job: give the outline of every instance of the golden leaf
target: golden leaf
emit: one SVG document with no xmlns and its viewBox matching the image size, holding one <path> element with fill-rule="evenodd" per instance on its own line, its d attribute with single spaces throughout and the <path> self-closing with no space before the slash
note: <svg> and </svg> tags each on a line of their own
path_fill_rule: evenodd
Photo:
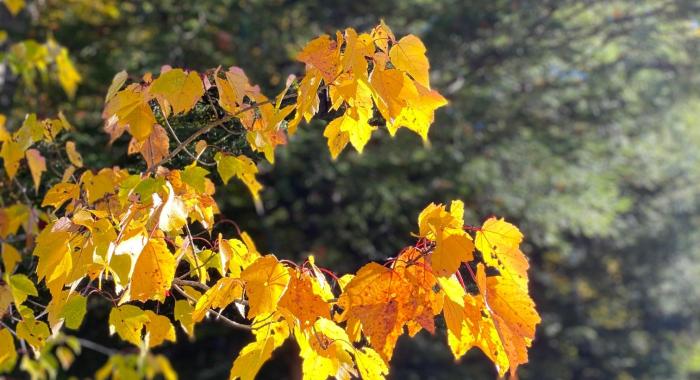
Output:
<svg viewBox="0 0 700 380">
<path fill-rule="evenodd" d="M 46 163 L 45 159 L 38 150 L 34 149 L 29 149 L 25 152 L 28 165 L 33 179 L 35 190 L 38 193 L 40 183 L 41 179 L 42 173 L 46 171 Z"/>
<path fill-rule="evenodd" d="M 248 318 L 253 318 L 261 314 L 273 312 L 277 309 L 278 302 L 287 288 L 290 278 L 287 268 L 283 265 L 272 255 L 267 255 L 260 258 L 242 272 L 241 279 L 245 281 L 250 308 L 248 311 Z"/>
<path fill-rule="evenodd" d="M 183 113 L 192 109 L 197 102 L 204 94 L 204 87 L 201 79 L 196 71 L 191 71 L 187 74 L 181 69 L 172 69 L 161 74 L 151 85 L 150 92 L 155 96 L 164 98 L 171 107 L 175 114 Z M 165 109 L 168 106 L 161 104 Z"/>
</svg>

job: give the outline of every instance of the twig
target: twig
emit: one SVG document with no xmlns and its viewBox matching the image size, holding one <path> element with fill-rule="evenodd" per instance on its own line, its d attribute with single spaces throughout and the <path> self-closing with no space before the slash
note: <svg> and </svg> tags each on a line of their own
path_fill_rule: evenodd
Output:
<svg viewBox="0 0 700 380">
<path fill-rule="evenodd" d="M 88 340 L 81 338 L 76 338 L 81 345 L 81 347 L 84 347 L 99 353 L 101 353 L 107 356 L 117 355 L 118 351 Z"/>
<path fill-rule="evenodd" d="M 236 322 L 222 315 L 211 309 L 207 310 L 217 315 L 217 320 L 220 320 L 230 327 L 243 330 L 249 331 L 251 330 L 251 326 Z M 179 293 L 183 296 L 192 301 L 196 303 L 196 300 L 179 287 L 177 284 L 173 284 L 173 288 Z"/>
</svg>

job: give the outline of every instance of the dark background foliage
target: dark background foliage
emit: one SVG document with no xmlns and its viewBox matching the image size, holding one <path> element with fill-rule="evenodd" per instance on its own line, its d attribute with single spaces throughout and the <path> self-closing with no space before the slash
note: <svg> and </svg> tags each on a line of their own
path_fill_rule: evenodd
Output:
<svg viewBox="0 0 700 380">
<path fill-rule="evenodd" d="M 323 121 L 306 126 L 279 151 L 275 166 L 263 165 L 264 213 L 258 216 L 245 189 L 238 183 L 220 187 L 217 197 L 225 214 L 251 232 L 261 247 L 281 257 L 299 259 L 313 252 L 319 264 L 341 273 L 354 270 L 367 261 L 389 258 L 411 241 L 418 213 L 426 203 L 463 199 L 468 207 L 467 221 L 475 225 L 494 213 L 516 223 L 526 235 L 526 250 L 531 262 L 531 291 L 543 318 L 527 364 L 519 371 L 522 379 L 585 379 L 698 378 L 700 374 L 700 292 L 695 284 L 700 275 L 699 225 L 700 189 L 699 67 L 696 61 L 700 47 L 700 6 L 693 0 L 600 1 L 434 0 L 380 1 L 108 1 L 35 1 L 15 19 L 0 10 L 0 23 L 9 33 L 8 43 L 30 37 L 42 40 L 51 35 L 69 49 L 84 78 L 76 98 L 70 102 L 56 86 L 45 83 L 33 94 L 8 73 L 0 83 L 0 112 L 20 118 L 26 111 L 50 115 L 62 108 L 77 127 L 74 137 L 90 166 L 111 165 L 126 151 L 126 141 L 106 149 L 107 136 L 100 132 L 103 97 L 113 75 L 124 68 L 136 77 L 147 71 L 158 72 L 162 64 L 201 70 L 238 65 L 270 95 L 281 88 L 287 75 L 303 71 L 293 56 L 312 37 L 349 26 L 365 31 L 384 18 L 397 35 L 418 34 L 427 46 L 432 68 L 432 83 L 451 103 L 439 111 L 427 146 L 415 135 L 403 131 L 393 138 L 379 129 L 362 156 L 347 150 L 336 163 L 331 160 L 322 135 Z M 420 334 L 417 339 L 400 339 L 390 375 L 396 379 L 495 378 L 497 373 L 477 350 L 455 365 L 442 334 Z M 183 378 L 226 378 L 235 354 L 248 340 L 246 334 L 230 331 L 215 322 L 199 328 L 197 341 L 162 347 Z M 262 378 L 297 378 L 301 373 L 293 344 L 286 344 L 263 369 Z M 81 333 L 108 346 L 123 344 L 107 336 L 106 314 L 94 300 Z M 104 362 L 104 357 L 87 352 L 73 372 L 87 377 Z"/>
</svg>

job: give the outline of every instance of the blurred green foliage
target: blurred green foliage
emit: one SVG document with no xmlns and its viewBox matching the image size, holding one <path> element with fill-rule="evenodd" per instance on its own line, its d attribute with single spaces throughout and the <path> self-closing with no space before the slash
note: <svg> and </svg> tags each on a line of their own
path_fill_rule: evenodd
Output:
<svg viewBox="0 0 700 380">
<path fill-rule="evenodd" d="M 426 147 L 412 134 L 401 132 L 393 139 L 380 130 L 362 155 L 345 151 L 337 162 L 331 161 L 322 136 L 323 123 L 306 126 L 279 153 L 275 167 L 264 166 L 264 216 L 256 214 L 245 188 L 233 183 L 217 195 L 225 214 L 256 235 L 259 245 L 289 259 L 314 253 L 319 264 L 341 272 L 357 269 L 362 263 L 395 255 L 410 239 L 418 212 L 427 203 L 463 199 L 469 207 L 467 219 L 476 225 L 492 213 L 516 222 L 526 235 L 531 264 L 532 292 L 544 318 L 527 365 L 519 371 L 523 379 L 582 379 L 699 378 L 700 372 L 700 291 L 695 283 L 700 276 L 700 100 L 699 92 L 700 6 L 695 0 L 585 1 L 561 0 L 539 1 L 516 0 L 292 1 L 86 1 L 33 1 L 16 19 L 0 13 L 0 23 L 8 33 L 8 43 L 31 37 L 41 41 L 51 36 L 69 50 L 84 79 L 73 102 L 55 85 L 48 82 L 31 94 L 6 73 L 0 84 L 0 112 L 18 117 L 26 112 L 51 114 L 61 108 L 77 126 L 74 137 L 90 166 L 111 164 L 126 151 L 125 141 L 105 150 L 107 137 L 100 132 L 103 97 L 113 75 L 124 68 L 135 77 L 166 64 L 201 70 L 217 66 L 241 65 L 253 81 L 268 91 L 279 90 L 288 74 L 302 71 L 292 57 L 310 37 L 348 26 L 367 30 L 383 17 L 398 35 L 417 33 L 429 48 L 434 84 L 452 104 L 439 112 Z M 495 372 L 476 351 L 454 366 L 442 336 L 400 342 L 391 373 L 397 379 L 495 378 Z M 163 349 L 183 378 L 225 378 L 235 353 L 248 338 L 212 323 L 199 331 L 200 340 Z M 296 378 L 300 368 L 293 348 L 285 346 L 263 370 L 263 376 Z M 101 326 L 99 304 L 93 304 L 95 324 L 83 327 L 95 340 L 114 345 L 116 340 L 90 327 Z M 85 376 L 95 369 L 86 364 L 77 372 Z M 105 360 L 95 356 L 95 368 Z"/>
</svg>

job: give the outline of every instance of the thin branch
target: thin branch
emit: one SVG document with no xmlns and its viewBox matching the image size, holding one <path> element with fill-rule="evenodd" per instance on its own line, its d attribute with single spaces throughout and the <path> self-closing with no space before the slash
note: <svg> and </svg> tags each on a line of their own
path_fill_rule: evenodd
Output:
<svg viewBox="0 0 700 380">
<path fill-rule="evenodd" d="M 99 353 L 101 353 L 107 356 L 117 355 L 118 351 L 99 344 L 83 338 L 76 338 L 81 345 L 81 347 L 84 347 Z"/>
<path fill-rule="evenodd" d="M 216 319 L 221 321 L 225 324 L 233 328 L 242 330 L 251 331 L 251 326 L 236 322 L 222 315 L 211 309 L 207 310 L 217 315 Z M 181 288 L 177 284 L 173 284 L 173 288 L 179 293 L 183 296 L 192 301 L 196 303 L 196 300 L 188 294 Z"/>
<path fill-rule="evenodd" d="M 186 280 L 175 278 L 172 283 L 183 286 L 189 286 L 194 288 L 198 288 L 202 290 L 206 291 L 210 289 L 210 287 L 205 284 L 196 281 Z"/>
</svg>

